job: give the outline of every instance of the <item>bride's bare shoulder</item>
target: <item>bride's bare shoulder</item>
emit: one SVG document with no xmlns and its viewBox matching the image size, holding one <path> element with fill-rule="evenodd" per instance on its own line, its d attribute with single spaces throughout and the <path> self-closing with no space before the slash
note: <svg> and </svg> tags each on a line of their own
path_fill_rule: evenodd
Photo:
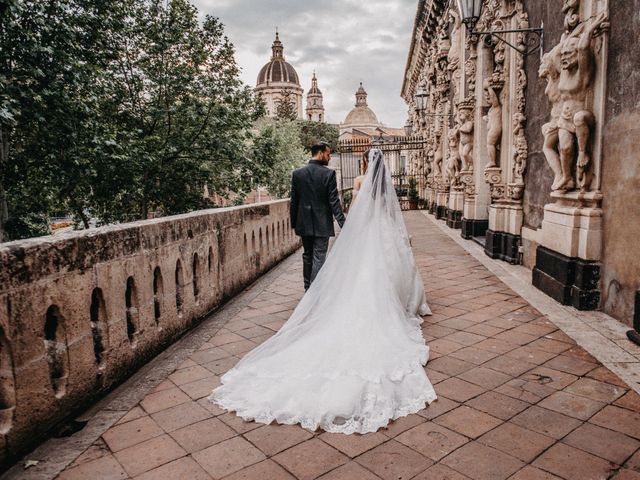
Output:
<svg viewBox="0 0 640 480">
<path fill-rule="evenodd" d="M 355 190 L 359 190 L 361 186 L 364 179 L 364 175 L 359 175 L 361 176 L 357 176 L 354 180 L 354 188 Z"/>
</svg>

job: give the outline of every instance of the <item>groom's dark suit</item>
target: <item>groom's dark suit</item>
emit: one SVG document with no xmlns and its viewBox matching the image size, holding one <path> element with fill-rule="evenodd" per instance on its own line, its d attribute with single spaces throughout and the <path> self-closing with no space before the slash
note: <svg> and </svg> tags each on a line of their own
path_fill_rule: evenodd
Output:
<svg viewBox="0 0 640 480">
<path fill-rule="evenodd" d="M 334 236 L 333 216 L 337 221 L 341 228 L 345 221 L 338 194 L 335 171 L 327 167 L 320 161 L 312 159 L 307 165 L 295 170 L 292 175 L 290 213 L 291 225 L 295 230 L 296 234 L 302 237 L 304 251 L 303 256 L 303 266 L 304 286 L 306 291 L 325 261 L 330 236 Z"/>
</svg>

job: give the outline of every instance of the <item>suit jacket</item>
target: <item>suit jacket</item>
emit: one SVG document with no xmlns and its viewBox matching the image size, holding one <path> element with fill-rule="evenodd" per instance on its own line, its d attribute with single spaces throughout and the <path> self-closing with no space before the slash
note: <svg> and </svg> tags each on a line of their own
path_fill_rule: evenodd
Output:
<svg viewBox="0 0 640 480">
<path fill-rule="evenodd" d="M 337 187 L 335 171 L 325 166 L 322 162 L 312 159 L 308 164 L 295 170 L 292 175 L 290 202 L 290 223 L 298 236 L 308 236 L 327 237 L 335 235 L 333 221 L 334 216 L 341 228 L 346 220 L 340 203 Z"/>
</svg>

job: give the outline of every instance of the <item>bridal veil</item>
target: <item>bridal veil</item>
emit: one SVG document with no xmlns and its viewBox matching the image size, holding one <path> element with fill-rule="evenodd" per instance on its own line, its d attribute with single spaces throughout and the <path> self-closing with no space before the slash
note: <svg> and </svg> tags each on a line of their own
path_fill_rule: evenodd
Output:
<svg viewBox="0 0 640 480">
<path fill-rule="evenodd" d="M 265 423 L 299 424 L 314 431 L 319 427 L 329 432 L 360 433 L 374 432 L 392 420 L 420 410 L 437 397 L 424 369 L 429 353 L 421 332 L 421 315 L 429 314 L 422 281 L 417 271 L 397 197 L 381 151 L 373 148 L 369 154 L 369 169 L 344 226 L 318 275 L 288 320 L 276 334 L 247 354 L 221 378 L 222 385 L 214 390 L 209 399 L 224 408 L 235 412 L 244 419 Z"/>
</svg>

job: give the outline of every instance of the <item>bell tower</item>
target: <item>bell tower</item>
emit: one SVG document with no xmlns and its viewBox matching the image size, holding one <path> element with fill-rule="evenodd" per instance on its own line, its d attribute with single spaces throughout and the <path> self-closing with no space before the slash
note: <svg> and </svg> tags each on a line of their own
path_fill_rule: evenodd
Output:
<svg viewBox="0 0 640 480">
<path fill-rule="evenodd" d="M 323 105 L 323 97 L 322 93 L 318 87 L 317 78 L 314 70 L 312 81 L 312 85 L 307 95 L 306 120 L 318 122 L 325 122 L 324 108 Z"/>
</svg>

